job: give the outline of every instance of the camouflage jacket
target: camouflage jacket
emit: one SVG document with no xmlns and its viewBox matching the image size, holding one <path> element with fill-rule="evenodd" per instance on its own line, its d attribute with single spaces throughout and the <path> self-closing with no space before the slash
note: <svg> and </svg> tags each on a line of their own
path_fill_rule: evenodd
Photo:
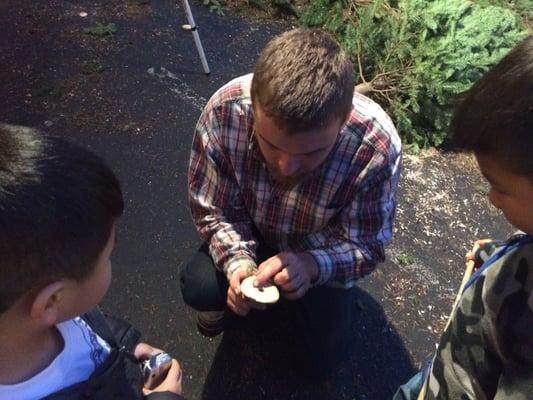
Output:
<svg viewBox="0 0 533 400">
<path fill-rule="evenodd" d="M 450 322 L 440 340 L 428 378 L 428 388 L 424 399 L 472 399 L 483 400 L 488 399 L 529 400 L 533 399 L 533 242 L 529 241 L 508 252 L 492 263 L 464 292 L 459 304 L 454 311 Z"/>
</svg>

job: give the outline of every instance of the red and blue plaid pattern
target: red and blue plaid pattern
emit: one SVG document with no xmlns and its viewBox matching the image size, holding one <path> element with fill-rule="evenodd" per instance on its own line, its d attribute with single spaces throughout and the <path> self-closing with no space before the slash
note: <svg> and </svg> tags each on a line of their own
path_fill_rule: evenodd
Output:
<svg viewBox="0 0 533 400">
<path fill-rule="evenodd" d="M 334 147 L 325 161 L 306 179 L 292 188 L 278 186 L 270 178 L 254 135 L 254 122 L 250 96 L 251 74 L 230 81 L 212 96 L 199 119 L 192 147 L 189 170 L 189 198 L 192 214 L 199 233 L 210 245 L 211 254 L 218 268 L 231 273 L 243 262 L 254 262 L 257 243 L 252 226 L 256 227 L 267 244 L 282 251 L 307 252 L 313 255 L 319 266 L 319 277 L 315 284 L 330 283 L 350 288 L 358 279 L 372 271 L 377 263 L 384 260 L 384 246 L 391 238 L 401 159 L 401 142 L 390 119 L 378 105 L 367 98 L 356 94 L 353 100 L 354 107 L 348 122 L 341 131 Z"/>
</svg>

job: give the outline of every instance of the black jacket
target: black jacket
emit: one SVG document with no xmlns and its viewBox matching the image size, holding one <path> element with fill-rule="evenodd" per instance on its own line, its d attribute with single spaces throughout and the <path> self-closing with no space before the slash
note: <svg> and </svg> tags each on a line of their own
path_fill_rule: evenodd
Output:
<svg viewBox="0 0 533 400">
<path fill-rule="evenodd" d="M 79 400 L 83 399 L 106 400 L 135 400 L 139 399 L 154 400 L 185 400 L 183 397 L 170 392 L 159 392 L 144 396 L 142 391 L 143 380 L 138 360 L 134 357 L 133 352 L 140 338 L 140 333 L 126 322 L 116 318 L 104 316 L 99 309 L 96 308 L 82 316 L 92 329 L 111 346 L 111 352 L 104 363 L 97 368 L 87 381 L 78 383 L 47 396 L 43 400 Z"/>
</svg>

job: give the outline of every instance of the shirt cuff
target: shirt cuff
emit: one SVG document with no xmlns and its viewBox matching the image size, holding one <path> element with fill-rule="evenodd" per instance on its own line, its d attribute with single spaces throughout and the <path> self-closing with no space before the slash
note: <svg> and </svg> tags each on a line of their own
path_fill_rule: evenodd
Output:
<svg viewBox="0 0 533 400">
<path fill-rule="evenodd" d="M 327 251 L 323 250 L 311 250 L 306 252 L 311 254 L 315 260 L 317 264 L 318 268 L 318 275 L 316 280 L 311 284 L 314 286 L 324 284 L 332 278 L 334 271 L 335 260 L 333 258 Z"/>
<path fill-rule="evenodd" d="M 223 269 L 226 276 L 229 281 L 232 274 L 238 269 L 243 268 L 249 269 L 253 271 L 257 269 L 257 265 L 254 259 L 247 255 L 241 254 L 242 255 L 237 255 L 232 258 L 226 262 Z"/>
</svg>

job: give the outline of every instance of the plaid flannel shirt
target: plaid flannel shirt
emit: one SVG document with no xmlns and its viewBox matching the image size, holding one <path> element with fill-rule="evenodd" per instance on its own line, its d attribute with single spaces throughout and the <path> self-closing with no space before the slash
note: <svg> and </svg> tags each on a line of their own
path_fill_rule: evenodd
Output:
<svg viewBox="0 0 533 400">
<path fill-rule="evenodd" d="M 353 286 L 356 280 L 372 271 L 377 263 L 384 260 L 384 246 L 391 238 L 401 159 L 401 142 L 390 119 L 378 105 L 364 96 L 356 94 L 353 100 L 353 111 L 326 160 L 305 180 L 288 189 L 277 185 L 270 178 L 254 134 L 254 119 L 250 96 L 251 74 L 233 80 L 217 91 L 209 101 L 198 121 L 192 147 L 189 169 L 189 199 L 193 218 L 200 235 L 210 244 L 210 253 L 217 267 L 229 275 L 242 265 L 256 264 L 255 253 L 258 243 L 253 231 L 254 226 L 268 245 L 281 251 L 308 252 L 313 256 L 319 266 L 319 275 L 314 285 L 325 283 L 347 287 Z"/>
</svg>

